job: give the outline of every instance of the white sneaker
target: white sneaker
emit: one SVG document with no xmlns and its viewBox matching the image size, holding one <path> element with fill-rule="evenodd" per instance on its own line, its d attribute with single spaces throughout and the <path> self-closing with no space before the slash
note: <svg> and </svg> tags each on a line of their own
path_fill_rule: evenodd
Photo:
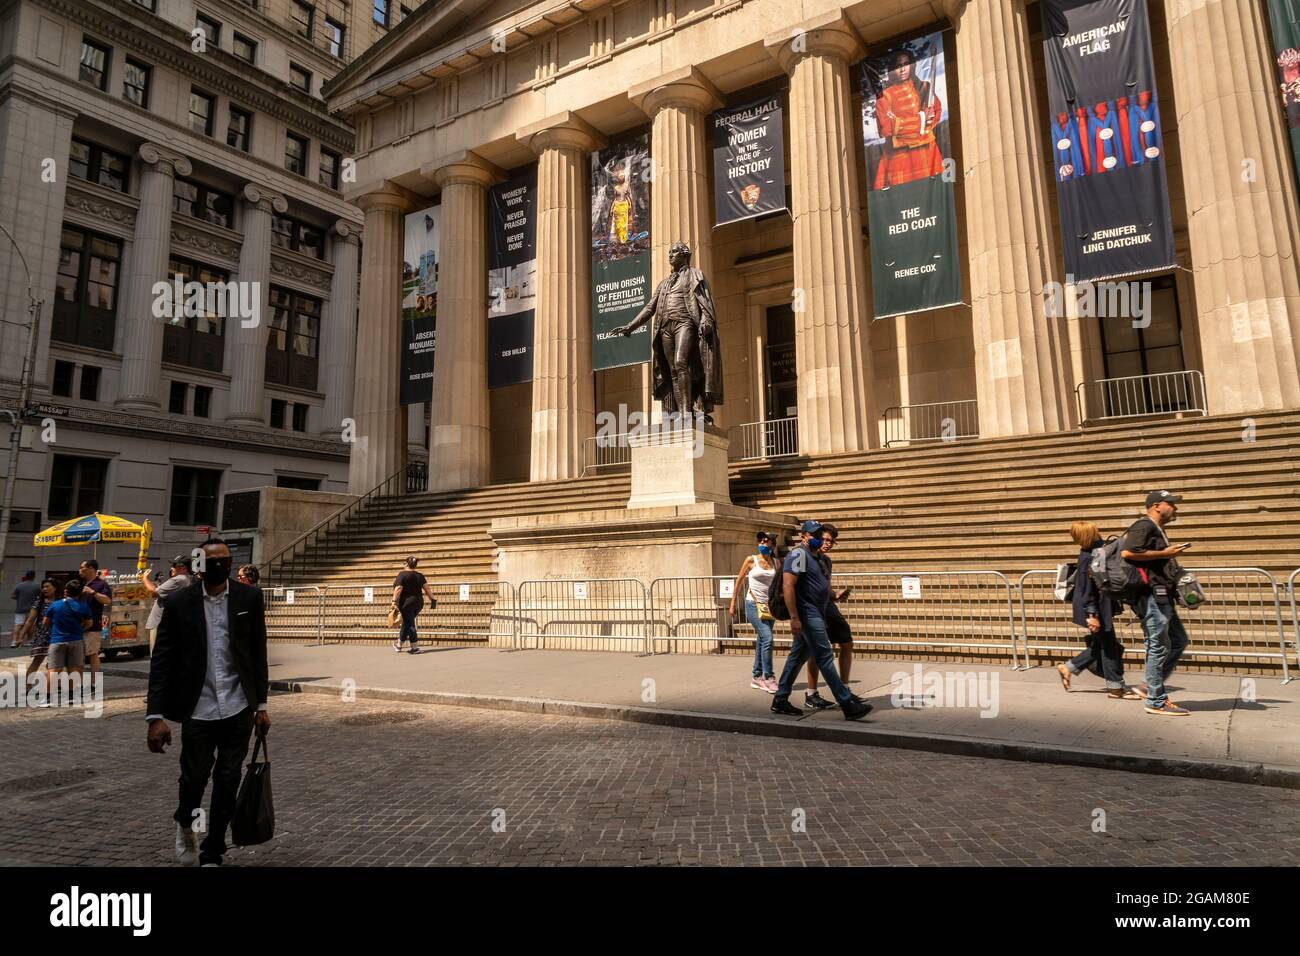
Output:
<svg viewBox="0 0 1300 956">
<path fill-rule="evenodd" d="M 401 653 L 403 650 L 402 644 L 400 640 L 396 640 L 393 644 L 393 648 L 397 653 Z"/>
<path fill-rule="evenodd" d="M 184 828 L 178 823 L 176 827 L 175 844 L 175 855 L 178 863 L 185 866 L 193 866 L 197 861 L 197 848 L 195 835 L 191 830 Z"/>
</svg>

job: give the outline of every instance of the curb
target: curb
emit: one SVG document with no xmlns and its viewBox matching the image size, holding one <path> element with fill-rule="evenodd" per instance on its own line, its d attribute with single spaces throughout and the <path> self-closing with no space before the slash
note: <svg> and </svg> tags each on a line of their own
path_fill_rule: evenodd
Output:
<svg viewBox="0 0 1300 956">
<path fill-rule="evenodd" d="M 1158 775 L 1190 777 L 1227 782 L 1300 790 L 1300 768 L 1227 760 L 1160 756 L 1009 741 L 986 738 L 867 729 L 863 725 L 834 726 L 762 717 L 737 716 L 588 702 L 365 687 L 356 687 L 356 696 L 370 700 L 385 700 L 598 719 L 608 719 L 672 727 L 921 751 L 941 754 L 1077 766 Z M 337 696 L 342 688 L 332 685 L 272 680 L 271 690 Z"/>
</svg>

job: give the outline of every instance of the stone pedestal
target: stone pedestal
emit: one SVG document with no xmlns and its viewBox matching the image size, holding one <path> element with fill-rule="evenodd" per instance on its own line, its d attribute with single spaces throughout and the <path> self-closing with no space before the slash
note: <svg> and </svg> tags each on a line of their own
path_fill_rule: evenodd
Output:
<svg viewBox="0 0 1300 956">
<path fill-rule="evenodd" d="M 662 429 L 648 429 L 642 434 L 630 435 L 628 439 L 631 455 L 631 494 L 627 506 L 628 510 L 705 503 L 731 504 L 727 463 L 729 442 L 724 432 L 713 426 L 692 427 L 688 421 L 687 428 L 671 428 L 665 423 Z"/>
</svg>

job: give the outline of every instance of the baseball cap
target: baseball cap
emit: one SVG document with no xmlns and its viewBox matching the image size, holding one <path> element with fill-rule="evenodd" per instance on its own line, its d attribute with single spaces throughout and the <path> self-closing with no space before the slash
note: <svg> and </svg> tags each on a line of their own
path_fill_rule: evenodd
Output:
<svg viewBox="0 0 1300 956">
<path fill-rule="evenodd" d="M 176 554 L 171 560 L 170 565 L 173 567 L 183 566 L 188 567 L 190 563 L 190 557 L 185 554 Z"/>
<path fill-rule="evenodd" d="M 801 526 L 801 533 L 814 534 L 822 529 L 822 524 L 818 521 L 814 519 L 808 519 L 803 522 Z"/>
<path fill-rule="evenodd" d="M 1177 505 L 1183 500 L 1181 496 L 1173 494 L 1164 490 L 1150 492 L 1145 501 L 1145 507 L 1148 509 L 1157 504 L 1162 502 Z"/>
</svg>

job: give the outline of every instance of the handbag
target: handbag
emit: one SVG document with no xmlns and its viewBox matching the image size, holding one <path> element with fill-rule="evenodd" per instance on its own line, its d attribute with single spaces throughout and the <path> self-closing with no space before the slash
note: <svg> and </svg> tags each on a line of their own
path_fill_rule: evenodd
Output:
<svg viewBox="0 0 1300 956">
<path fill-rule="evenodd" d="M 775 622 L 775 618 L 771 612 L 769 605 L 765 602 L 755 602 L 756 609 L 760 620 L 767 623 Z"/>
<path fill-rule="evenodd" d="M 387 615 L 387 623 L 389 627 L 396 627 L 400 621 L 400 610 L 395 606 L 391 606 Z"/>
<path fill-rule="evenodd" d="M 258 735 L 254 751 L 238 793 L 231 827 L 232 843 L 240 847 L 258 845 L 270 841 L 274 835 L 275 821 L 270 773 L 269 752 L 266 747 L 266 736 Z M 263 752 L 268 759 L 258 762 L 258 754 Z"/>
<path fill-rule="evenodd" d="M 1078 565 L 1074 562 L 1057 564 L 1054 595 L 1057 600 L 1065 602 L 1072 602 L 1076 583 Z"/>
</svg>

